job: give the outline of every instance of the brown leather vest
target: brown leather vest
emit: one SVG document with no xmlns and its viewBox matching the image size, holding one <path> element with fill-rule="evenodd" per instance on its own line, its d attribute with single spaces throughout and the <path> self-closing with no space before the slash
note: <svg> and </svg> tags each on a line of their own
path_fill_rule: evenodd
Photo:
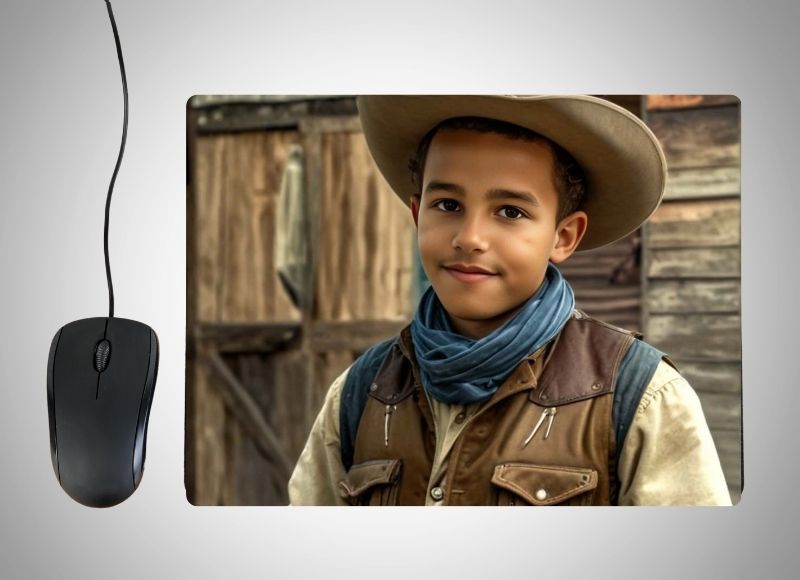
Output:
<svg viewBox="0 0 800 580">
<path fill-rule="evenodd" d="M 613 492 L 615 447 L 612 414 L 613 392 L 618 366 L 634 339 L 633 334 L 593 319 L 577 310 L 555 341 L 540 356 L 547 356 L 539 378 L 534 373 L 535 354 L 523 360 L 494 394 L 469 417 L 450 451 L 445 482 L 430 482 L 436 439 L 434 423 L 429 403 L 420 381 L 408 326 L 389 351 L 372 384 L 356 435 L 353 465 L 340 485 L 343 498 L 356 505 L 425 505 L 427 494 L 447 505 L 609 505 Z"/>
</svg>

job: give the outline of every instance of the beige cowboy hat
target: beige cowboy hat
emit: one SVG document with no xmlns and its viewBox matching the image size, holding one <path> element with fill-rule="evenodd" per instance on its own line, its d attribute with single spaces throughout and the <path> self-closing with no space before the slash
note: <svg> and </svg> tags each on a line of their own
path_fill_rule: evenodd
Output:
<svg viewBox="0 0 800 580">
<path fill-rule="evenodd" d="M 583 168 L 587 177 L 587 192 L 581 207 L 589 216 L 587 231 L 577 250 L 595 249 L 617 240 L 637 229 L 657 208 L 663 195 L 666 181 L 666 161 L 660 145 L 655 136 L 639 118 L 617 105 L 596 97 L 544 95 L 529 96 L 402 96 L 375 95 L 358 97 L 357 102 L 361 123 L 369 149 L 380 171 L 398 196 L 409 206 L 411 194 L 416 193 L 408 165 L 420 141 L 430 129 L 448 118 L 467 116 L 485 117 L 516 124 L 547 137 L 568 151 Z"/>
</svg>

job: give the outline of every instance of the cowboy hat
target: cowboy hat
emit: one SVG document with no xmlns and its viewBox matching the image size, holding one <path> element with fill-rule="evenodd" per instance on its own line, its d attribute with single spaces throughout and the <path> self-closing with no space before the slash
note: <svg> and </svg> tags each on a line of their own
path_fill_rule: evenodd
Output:
<svg viewBox="0 0 800 580">
<path fill-rule="evenodd" d="M 444 120 L 456 117 L 483 117 L 504 121 L 532 130 L 555 142 L 571 154 L 584 170 L 587 180 L 586 194 L 580 208 L 588 214 L 588 229 L 577 250 L 594 249 L 618 240 L 638 228 L 657 208 L 663 195 L 666 179 L 666 160 L 657 139 L 644 123 L 632 113 L 606 100 L 589 96 L 404 96 L 372 95 L 357 97 L 360 120 L 369 149 L 377 166 L 396 194 L 409 206 L 412 193 L 417 193 L 408 165 L 426 133 Z"/>
</svg>

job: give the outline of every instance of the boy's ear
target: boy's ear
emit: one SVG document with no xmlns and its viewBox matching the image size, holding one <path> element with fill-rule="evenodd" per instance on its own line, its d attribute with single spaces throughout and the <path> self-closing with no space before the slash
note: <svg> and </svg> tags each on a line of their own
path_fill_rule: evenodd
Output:
<svg viewBox="0 0 800 580">
<path fill-rule="evenodd" d="M 553 249 L 550 255 L 550 260 L 555 264 L 562 262 L 572 255 L 583 237 L 586 231 L 588 224 L 588 217 L 586 213 L 582 211 L 576 211 L 564 218 L 558 225 L 556 229 L 556 237 Z"/>
<path fill-rule="evenodd" d="M 415 226 L 418 226 L 418 215 L 420 203 L 420 195 L 411 195 L 411 210 Z"/>
</svg>

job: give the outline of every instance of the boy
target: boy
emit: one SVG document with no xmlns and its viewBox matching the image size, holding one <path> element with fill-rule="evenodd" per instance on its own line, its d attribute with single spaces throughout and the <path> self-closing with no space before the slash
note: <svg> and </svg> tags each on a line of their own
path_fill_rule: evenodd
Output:
<svg viewBox="0 0 800 580">
<path fill-rule="evenodd" d="M 609 102 L 590 97 L 374 96 L 358 98 L 360 119 L 373 159 L 393 189 L 411 208 L 418 235 L 420 257 L 431 286 L 423 295 L 412 323 L 396 337 L 372 347 L 333 383 L 288 485 L 291 504 L 416 505 L 731 505 L 720 463 L 696 394 L 663 354 L 625 331 L 599 322 L 574 309 L 574 293 L 555 267 L 577 250 L 587 250 L 613 242 L 636 229 L 657 208 L 664 191 L 666 163 L 658 141 L 639 119 Z"/>
</svg>

